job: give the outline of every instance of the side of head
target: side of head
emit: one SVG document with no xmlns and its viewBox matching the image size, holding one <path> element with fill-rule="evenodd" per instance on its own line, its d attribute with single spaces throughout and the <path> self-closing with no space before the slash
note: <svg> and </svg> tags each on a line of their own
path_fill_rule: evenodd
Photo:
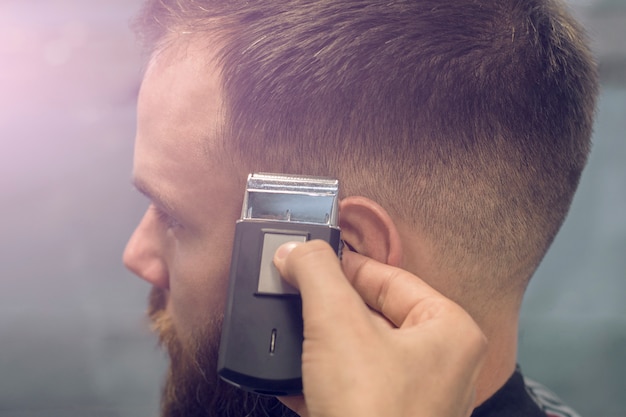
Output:
<svg viewBox="0 0 626 417">
<path fill-rule="evenodd" d="M 449 296 L 462 302 L 464 298 L 521 297 L 523 290 L 566 216 L 588 154 L 597 90 L 597 73 L 583 33 L 559 1 L 488 0 L 478 3 L 469 0 L 369 1 L 314 2 L 294 0 L 241 1 L 223 2 L 208 0 L 148 0 L 138 23 L 154 51 L 188 34 L 207 38 L 207 47 L 218 44 L 225 99 L 224 151 L 230 154 L 243 173 L 261 170 L 337 177 L 341 180 L 344 196 L 365 196 L 383 207 L 403 230 L 403 239 L 418 239 L 432 251 L 432 271 L 457 279 L 455 289 L 444 288 Z"/>
</svg>

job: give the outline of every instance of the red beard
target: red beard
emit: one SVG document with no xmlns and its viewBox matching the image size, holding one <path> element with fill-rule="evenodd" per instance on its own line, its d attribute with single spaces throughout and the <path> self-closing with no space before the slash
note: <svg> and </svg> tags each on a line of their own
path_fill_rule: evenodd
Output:
<svg viewBox="0 0 626 417">
<path fill-rule="evenodd" d="M 222 317 L 218 317 L 204 328 L 198 330 L 191 341 L 184 343 L 178 336 L 170 316 L 166 312 L 167 295 L 164 290 L 154 287 L 150 293 L 148 314 L 154 331 L 158 332 L 160 345 L 167 349 L 170 359 L 170 364 L 161 399 L 161 417 L 194 417 L 198 416 L 233 417 L 292 417 L 297 415 L 273 397 L 261 396 L 238 389 L 222 381 L 217 375 L 217 355 L 219 342 L 215 336 L 220 334 Z"/>
</svg>

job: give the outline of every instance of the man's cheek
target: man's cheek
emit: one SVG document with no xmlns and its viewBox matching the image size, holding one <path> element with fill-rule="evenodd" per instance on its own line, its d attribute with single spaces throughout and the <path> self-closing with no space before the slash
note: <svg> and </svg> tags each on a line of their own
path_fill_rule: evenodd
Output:
<svg viewBox="0 0 626 417">
<path fill-rule="evenodd" d="M 170 297 L 170 301 L 166 310 L 181 341 L 185 345 L 201 343 L 200 340 L 208 338 L 212 341 L 219 337 L 220 330 L 215 323 L 221 323 L 225 301 L 225 290 L 223 291 L 219 288 L 214 286 L 210 288 L 201 288 L 191 291 L 177 291 L 172 290 Z"/>
</svg>

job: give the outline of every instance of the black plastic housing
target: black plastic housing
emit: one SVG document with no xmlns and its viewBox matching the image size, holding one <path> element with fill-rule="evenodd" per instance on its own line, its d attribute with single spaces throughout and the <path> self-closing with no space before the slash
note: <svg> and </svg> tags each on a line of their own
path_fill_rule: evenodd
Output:
<svg viewBox="0 0 626 417">
<path fill-rule="evenodd" d="M 239 220 L 236 225 L 235 238 L 231 263 L 229 289 L 224 316 L 218 359 L 218 374 L 224 380 L 243 389 L 260 394 L 279 396 L 300 394 L 302 390 L 301 360 L 303 336 L 302 306 L 300 295 L 276 295 L 258 294 L 258 284 L 264 237 L 266 233 L 306 236 L 306 240 L 321 239 L 327 241 L 339 256 L 340 246 L 340 232 L 338 228 L 327 225 L 308 224 L 262 220 Z"/>
</svg>

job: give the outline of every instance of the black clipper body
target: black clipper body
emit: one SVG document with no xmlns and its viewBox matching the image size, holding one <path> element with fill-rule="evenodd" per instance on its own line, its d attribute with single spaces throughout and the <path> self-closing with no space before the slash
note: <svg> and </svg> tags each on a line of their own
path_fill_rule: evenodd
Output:
<svg viewBox="0 0 626 417">
<path fill-rule="evenodd" d="M 340 231 L 338 227 L 338 181 L 320 178 L 285 176 L 276 174 L 251 174 L 248 179 L 242 212 L 242 219 L 237 222 L 231 263 L 229 289 L 222 330 L 218 361 L 218 373 L 222 379 L 243 389 L 258 393 L 277 396 L 298 394 L 302 392 L 301 365 L 303 330 L 301 299 L 297 290 L 281 279 L 272 262 L 275 251 L 282 244 L 290 241 L 325 240 L 334 248 L 338 255 L 340 251 Z"/>
</svg>

